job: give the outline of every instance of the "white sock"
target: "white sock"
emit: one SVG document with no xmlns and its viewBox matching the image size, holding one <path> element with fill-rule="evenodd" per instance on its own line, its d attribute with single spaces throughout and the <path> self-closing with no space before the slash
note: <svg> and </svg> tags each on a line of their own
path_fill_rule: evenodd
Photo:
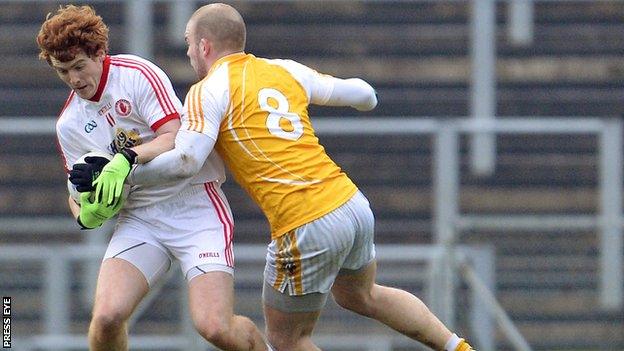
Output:
<svg viewBox="0 0 624 351">
<path fill-rule="evenodd" d="M 271 343 L 266 342 L 265 343 L 267 347 L 268 351 L 274 351 L 274 350 L 270 344 Z"/>
<path fill-rule="evenodd" d="M 452 335 L 446 343 L 444 349 L 447 351 L 455 351 L 457 347 L 463 339 L 459 338 L 456 334 L 452 334 Z"/>
</svg>

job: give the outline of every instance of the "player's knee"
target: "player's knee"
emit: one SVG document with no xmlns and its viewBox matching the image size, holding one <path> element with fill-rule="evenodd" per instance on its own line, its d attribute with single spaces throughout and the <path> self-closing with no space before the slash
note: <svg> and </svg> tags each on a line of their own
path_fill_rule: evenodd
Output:
<svg viewBox="0 0 624 351">
<path fill-rule="evenodd" d="M 124 328 L 127 317 L 123 313 L 116 311 L 101 311 L 94 314 L 91 321 L 91 329 L 93 333 L 98 336 L 103 337 L 110 335 L 115 335 Z"/>
<path fill-rule="evenodd" d="M 230 327 L 228 321 L 218 318 L 212 318 L 208 317 L 201 320 L 195 322 L 195 327 L 202 337 L 214 345 L 219 346 L 224 345 L 228 343 L 229 337 Z"/>
<path fill-rule="evenodd" d="M 337 304 L 342 307 L 349 310 L 362 315 L 367 316 L 371 316 L 374 305 L 372 295 L 370 291 L 359 290 L 355 290 L 348 293 L 334 293 L 334 298 Z"/>
<path fill-rule="evenodd" d="M 274 351 L 285 351 L 298 349 L 298 345 L 302 342 L 302 338 L 300 336 L 299 338 L 279 333 L 268 331 L 267 334 L 267 338 L 270 344 Z"/>
</svg>

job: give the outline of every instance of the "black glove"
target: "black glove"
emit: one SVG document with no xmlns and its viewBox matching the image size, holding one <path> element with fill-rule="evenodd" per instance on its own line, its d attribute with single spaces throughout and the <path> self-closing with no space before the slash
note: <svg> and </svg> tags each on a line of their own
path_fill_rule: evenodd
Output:
<svg viewBox="0 0 624 351">
<path fill-rule="evenodd" d="M 76 190 L 79 192 L 89 192 L 94 190 L 92 183 L 99 175 L 104 167 L 109 161 L 106 157 L 85 157 L 85 163 L 75 163 L 69 173 L 69 181 L 76 186 Z"/>
</svg>

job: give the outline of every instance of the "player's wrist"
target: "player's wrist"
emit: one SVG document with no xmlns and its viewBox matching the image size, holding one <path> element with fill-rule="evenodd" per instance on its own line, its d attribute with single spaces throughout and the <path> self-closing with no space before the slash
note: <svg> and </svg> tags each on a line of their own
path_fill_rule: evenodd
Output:
<svg viewBox="0 0 624 351">
<path fill-rule="evenodd" d="M 88 221 L 90 220 L 85 221 L 88 223 L 83 223 L 83 219 L 81 219 L 81 215 L 79 215 L 76 219 L 77 223 L 80 227 L 81 230 L 89 230 L 94 229 L 100 226 L 102 224 L 100 223 L 91 223 L 94 221 Z"/>
<path fill-rule="evenodd" d="M 83 224 L 81 219 L 80 214 L 76 219 L 77 223 L 80 227 L 81 230 L 87 230 L 92 229 Z"/>
<path fill-rule="evenodd" d="M 134 165 L 138 163 L 138 154 L 133 150 L 129 148 L 122 148 L 118 153 L 122 155 L 128 162 L 130 166 Z"/>
</svg>

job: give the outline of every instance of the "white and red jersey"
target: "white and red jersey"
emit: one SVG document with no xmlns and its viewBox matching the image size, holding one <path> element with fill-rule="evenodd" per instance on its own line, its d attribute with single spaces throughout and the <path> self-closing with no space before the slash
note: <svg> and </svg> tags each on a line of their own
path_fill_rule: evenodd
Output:
<svg viewBox="0 0 624 351">
<path fill-rule="evenodd" d="M 57 136 L 65 167 L 68 172 L 76 160 L 84 154 L 91 151 L 104 151 L 113 154 L 124 147 L 131 147 L 148 142 L 155 138 L 157 129 L 170 120 L 179 119 L 182 105 L 175 93 L 168 77 L 161 69 L 149 61 L 133 55 L 106 56 L 103 65 L 103 71 L 96 94 L 90 99 L 83 99 L 71 92 L 57 122 L 56 128 Z M 195 178 L 149 186 L 134 185 L 126 203 L 125 208 L 135 208 L 151 204 L 168 198 L 178 193 L 190 183 L 199 183 L 225 180 L 223 165 L 218 155 L 212 153 L 199 173 Z"/>
</svg>

